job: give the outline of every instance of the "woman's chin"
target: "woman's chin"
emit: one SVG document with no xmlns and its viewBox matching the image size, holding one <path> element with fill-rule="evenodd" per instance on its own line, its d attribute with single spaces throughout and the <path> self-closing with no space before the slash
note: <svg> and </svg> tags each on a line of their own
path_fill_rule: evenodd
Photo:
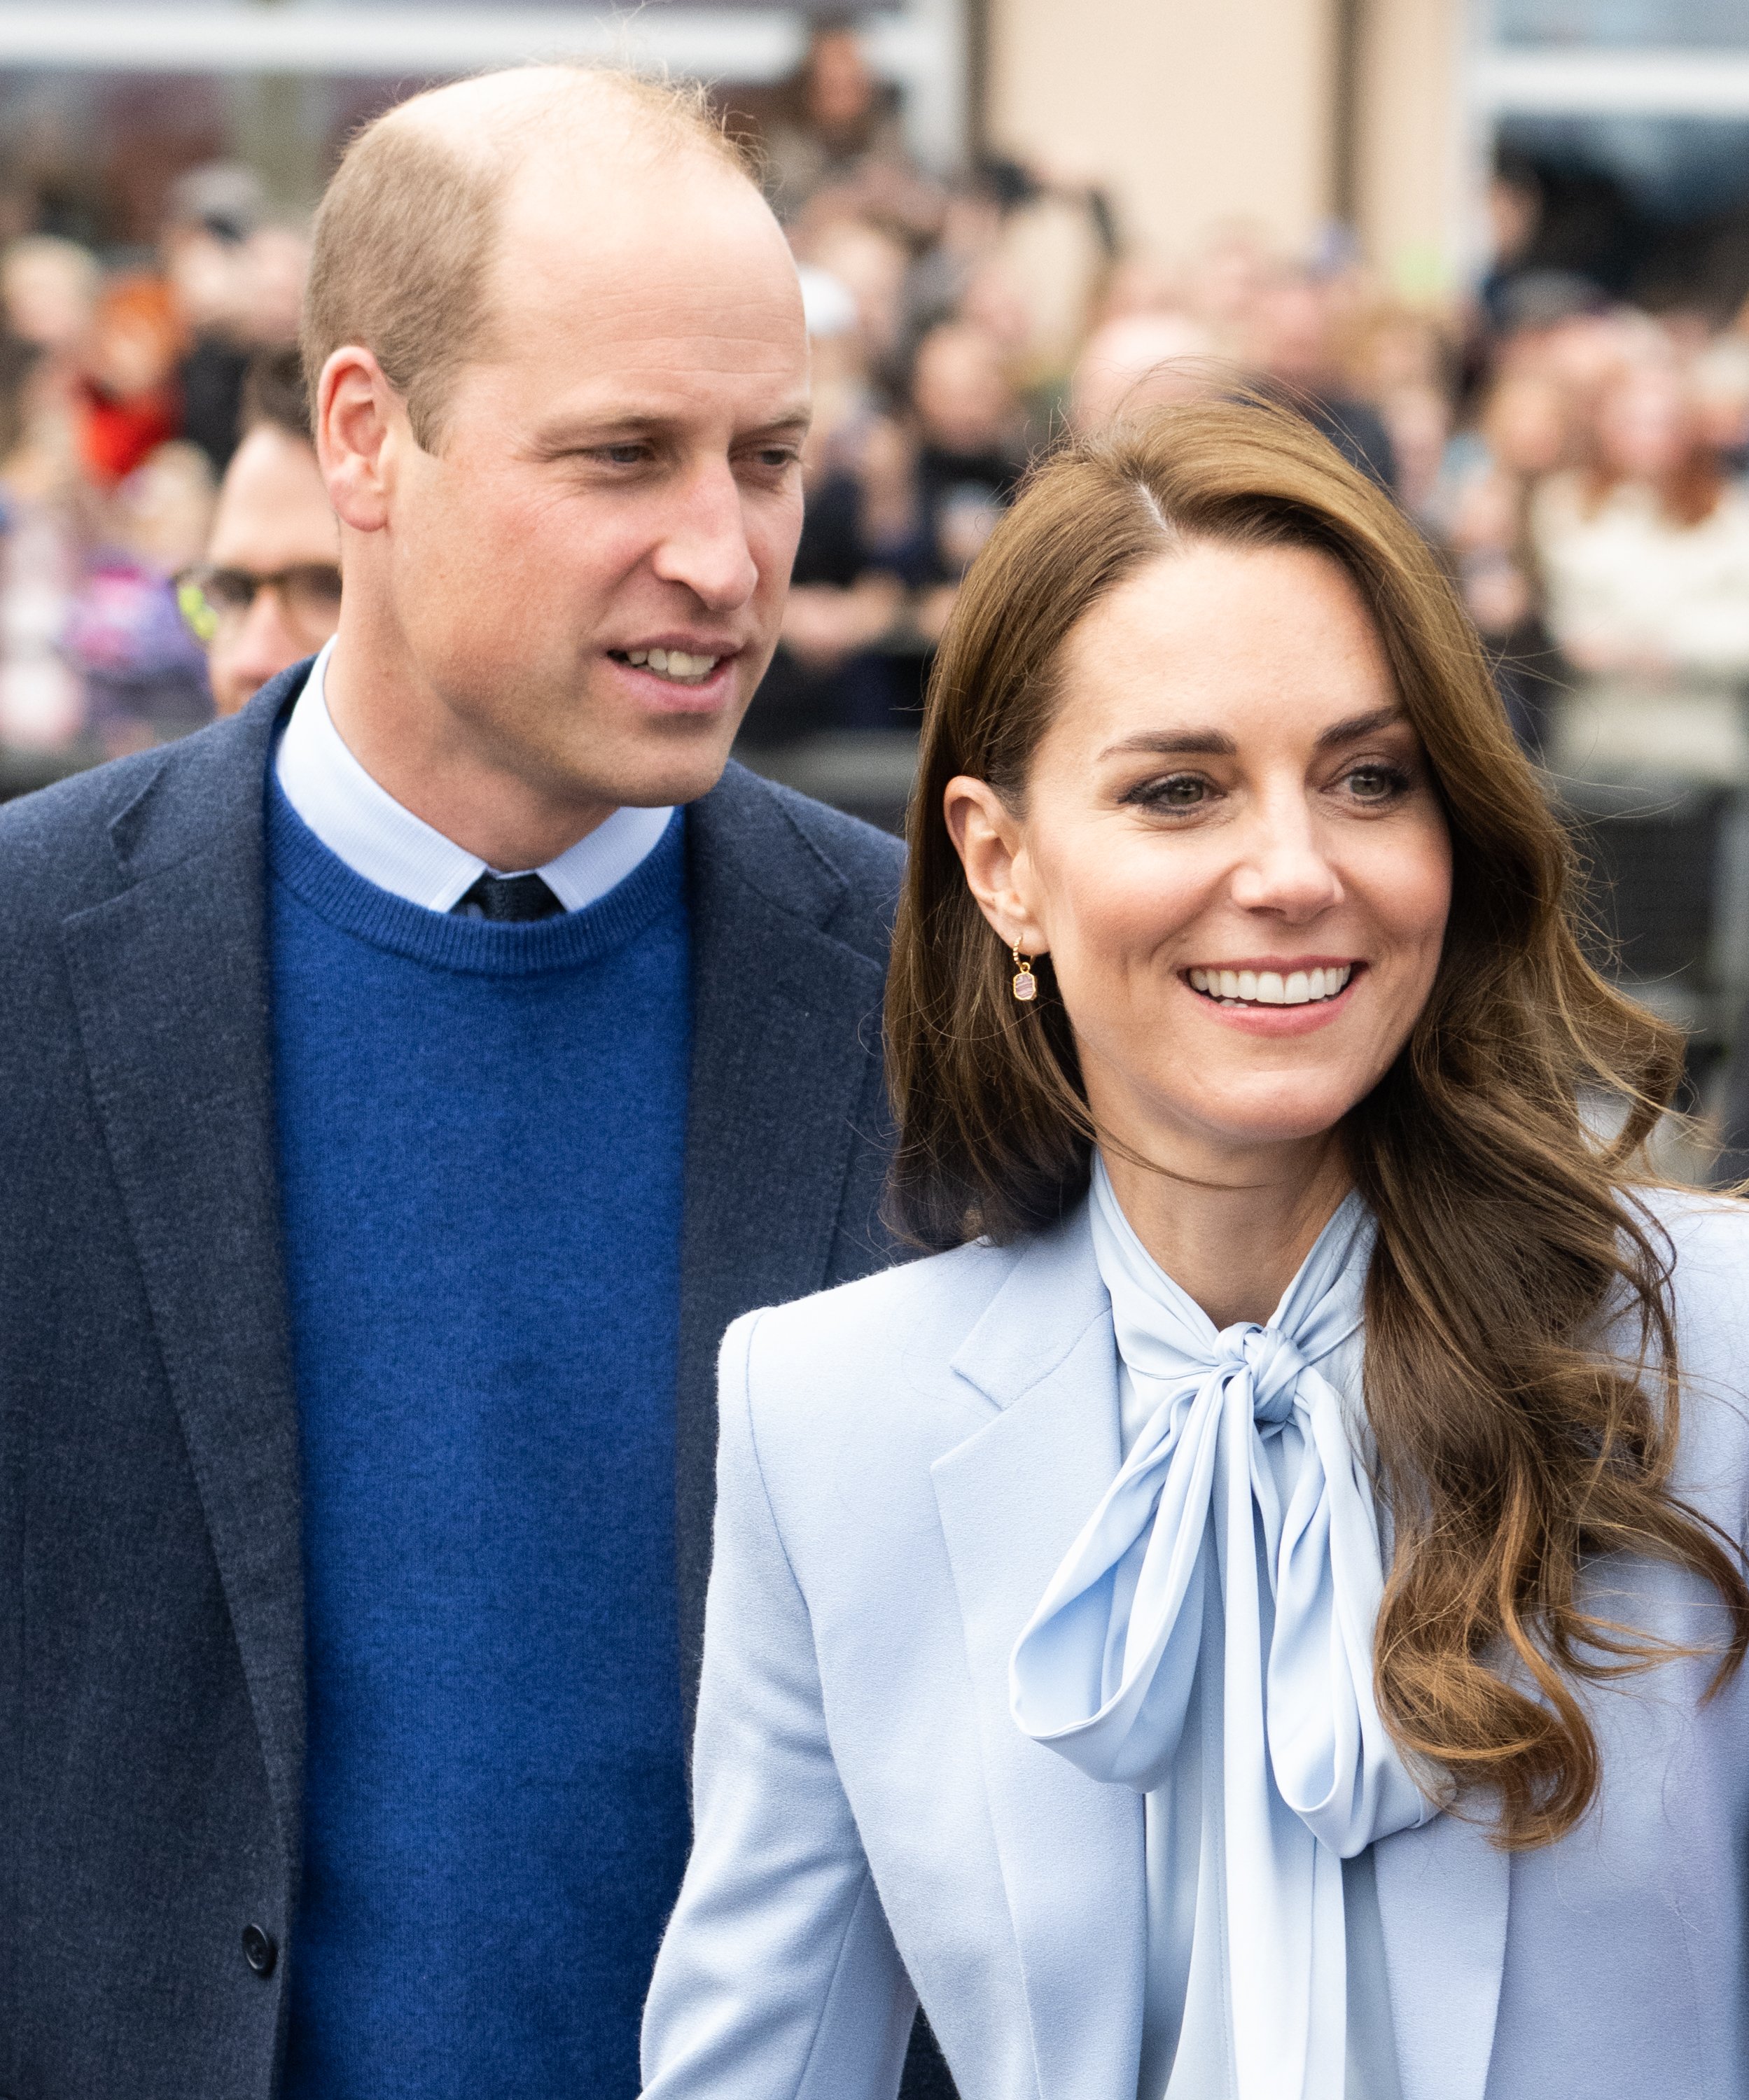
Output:
<svg viewBox="0 0 1749 2100">
<path fill-rule="evenodd" d="M 1273 1087 L 1255 1092 L 1230 1088 L 1212 1089 L 1199 1100 L 1186 1099 L 1181 1089 L 1173 1089 L 1176 1100 L 1157 1099 L 1157 1124 L 1164 1158 L 1181 1147 L 1187 1138 L 1212 1152 L 1252 1155 L 1274 1149 L 1304 1148 L 1332 1138 L 1369 1087 L 1345 1084 L 1317 1088 Z"/>
</svg>

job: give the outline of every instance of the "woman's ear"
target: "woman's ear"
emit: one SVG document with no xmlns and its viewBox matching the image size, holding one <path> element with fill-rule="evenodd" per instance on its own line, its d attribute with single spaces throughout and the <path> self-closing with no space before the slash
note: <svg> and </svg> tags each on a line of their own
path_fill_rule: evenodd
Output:
<svg viewBox="0 0 1749 2100">
<path fill-rule="evenodd" d="M 961 774 L 951 780 L 944 792 L 943 814 L 947 828 L 961 858 L 969 888 L 989 924 L 1003 943 L 1035 955 L 1045 952 L 1048 946 L 1029 901 L 1030 876 L 1022 825 L 998 793 L 987 782 Z"/>
</svg>

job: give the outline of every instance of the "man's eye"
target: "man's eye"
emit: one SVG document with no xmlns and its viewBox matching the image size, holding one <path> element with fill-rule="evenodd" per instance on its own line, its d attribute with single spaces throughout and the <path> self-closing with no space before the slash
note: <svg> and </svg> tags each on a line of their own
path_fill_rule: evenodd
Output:
<svg viewBox="0 0 1749 2100">
<path fill-rule="evenodd" d="M 800 457 L 798 450 L 792 446 L 776 446 L 762 448 L 753 455 L 756 464 L 762 469 L 771 471 L 782 471 L 797 461 Z"/>
<path fill-rule="evenodd" d="M 598 448 L 594 456 L 602 462 L 616 465 L 629 465 L 639 464 L 647 456 L 647 448 L 638 443 L 623 443 Z"/>
</svg>

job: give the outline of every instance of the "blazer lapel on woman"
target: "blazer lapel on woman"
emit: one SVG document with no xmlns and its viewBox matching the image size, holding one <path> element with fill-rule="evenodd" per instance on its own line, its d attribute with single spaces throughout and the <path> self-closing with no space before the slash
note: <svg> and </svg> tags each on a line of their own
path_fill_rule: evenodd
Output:
<svg viewBox="0 0 1749 2100">
<path fill-rule="evenodd" d="M 1116 1363 L 1106 1297 L 1098 1273 L 1083 1211 L 1029 1246 L 959 1350 L 952 1368 L 992 1402 L 992 1420 L 934 1464 L 932 1473 L 965 1632 L 989 1803 L 1023 1979 L 1041 2100 L 1134 2091 L 1141 2039 L 1146 1933 L 1144 1839 L 1142 1798 L 1125 1787 L 1101 1785 L 1023 1735 L 1009 1712 L 1009 1660 L 1020 1630 L 1120 1462 Z"/>
<path fill-rule="evenodd" d="M 1383 1839 L 1372 1850 L 1402 2100 L 1484 2100 L 1502 1980 L 1509 1903 L 1510 1857 L 1490 1842 L 1486 1824 L 1445 1815 L 1421 1827 Z"/>
</svg>

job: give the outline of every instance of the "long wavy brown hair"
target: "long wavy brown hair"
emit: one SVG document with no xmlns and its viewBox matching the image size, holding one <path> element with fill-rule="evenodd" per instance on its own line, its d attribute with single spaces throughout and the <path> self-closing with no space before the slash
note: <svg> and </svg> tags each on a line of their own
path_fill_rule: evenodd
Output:
<svg viewBox="0 0 1749 2100">
<path fill-rule="evenodd" d="M 1584 1602 L 1581 1570 L 1597 1555 L 1633 1551 L 1689 1568 L 1717 1590 L 1729 1621 L 1711 1688 L 1738 1667 L 1749 1642 L 1749 1595 L 1738 1549 L 1672 1492 L 1681 1403 L 1667 1241 L 1635 1192 L 1647 1185 L 1643 1145 L 1680 1079 L 1680 1036 L 1610 986 L 1581 952 L 1574 860 L 1564 830 L 1511 735 L 1473 629 L 1433 554 L 1391 501 L 1287 409 L 1254 399 L 1175 406 L 1128 429 L 1071 441 L 1038 468 L 968 576 L 934 668 L 886 1012 L 890 1072 L 900 1132 L 890 1207 L 912 1242 L 939 1249 L 982 1235 L 1002 1242 L 1054 1221 L 1084 1194 L 1095 1134 L 1080 1081 L 1073 1030 L 1044 958 L 1035 1008 L 1015 1005 L 1008 959 L 969 894 L 942 815 L 944 788 L 956 774 L 980 777 L 1022 810 L 1030 761 L 1054 708 L 1062 641 L 1088 611 L 1139 567 L 1189 544 L 1314 548 L 1340 562 L 1370 609 L 1441 796 L 1454 851 L 1452 907 L 1437 980 L 1405 1048 L 1345 1127 L 1353 1172 L 1378 1222 L 1367 1293 L 1366 1403 L 1395 1544 L 1375 1647 L 1379 1705 L 1402 1749 L 1446 1774 L 1453 1803 L 1480 1802 L 1507 1847 L 1544 1845 L 1573 1828 L 1596 1797 L 1600 1758 L 1583 1688 L 1685 1653 L 1598 1616 Z M 1585 1093 L 1614 1101 L 1619 1132 L 1603 1142 L 1580 1111 Z"/>
</svg>

